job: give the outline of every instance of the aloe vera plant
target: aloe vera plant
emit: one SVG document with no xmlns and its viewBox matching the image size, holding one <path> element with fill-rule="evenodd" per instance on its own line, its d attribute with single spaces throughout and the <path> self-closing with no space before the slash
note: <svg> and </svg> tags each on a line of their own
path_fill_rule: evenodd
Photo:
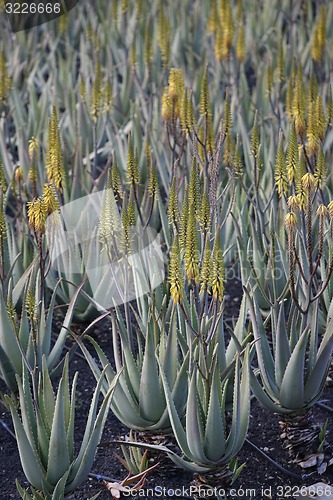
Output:
<svg viewBox="0 0 333 500">
<path fill-rule="evenodd" d="M 157 319 L 155 310 L 152 306 L 148 311 L 147 326 L 141 325 L 145 332 L 145 337 L 142 337 L 142 332 L 138 333 L 138 344 L 144 343 L 136 355 L 131 348 L 123 321 L 118 312 L 118 320 L 120 339 L 118 340 L 116 319 L 112 317 L 112 329 L 116 372 L 111 368 L 105 355 L 99 345 L 93 339 L 89 338 L 95 349 L 104 370 L 102 389 L 105 395 L 116 373 L 119 373 L 119 382 L 115 390 L 111 406 L 112 410 L 117 417 L 129 428 L 142 431 L 163 432 L 170 432 L 171 426 L 166 402 L 162 386 L 163 371 L 165 371 L 179 414 L 184 415 L 187 390 L 187 374 L 189 359 L 189 353 L 181 354 L 181 346 L 177 337 L 177 329 L 176 314 L 172 313 L 168 330 L 166 332 L 166 318 Z M 77 340 L 97 380 L 101 377 L 101 370 L 80 339 Z M 159 360 L 160 366 L 155 358 L 156 354 Z"/>
<path fill-rule="evenodd" d="M 91 468 L 97 447 L 99 443 L 106 419 L 115 385 L 116 379 L 112 382 L 98 412 L 98 403 L 103 377 L 102 375 L 93 394 L 84 434 L 79 453 L 74 456 L 74 434 L 76 401 L 75 397 L 78 373 L 75 374 L 71 391 L 69 387 L 68 358 L 67 354 L 62 374 L 56 394 L 54 394 L 45 357 L 43 357 L 43 365 L 42 372 L 37 378 L 34 373 L 30 374 L 24 364 L 22 380 L 17 376 L 17 382 L 19 390 L 19 403 L 20 417 L 15 402 L 9 397 L 5 395 L 5 400 L 11 411 L 21 462 L 25 475 L 32 486 L 43 493 L 46 499 L 64 499 L 65 495 L 75 490 L 86 478 Z"/>
<path fill-rule="evenodd" d="M 13 292 L 10 286 L 7 298 L 1 288 L 0 291 L 0 375 L 10 390 L 16 392 L 18 387 L 16 376 L 22 376 L 22 360 L 31 367 L 35 367 L 38 371 L 42 369 L 42 360 L 44 355 L 50 373 L 57 369 L 63 360 L 62 355 L 73 315 L 76 299 L 81 289 L 77 290 L 68 308 L 60 331 L 54 344 L 52 346 L 53 325 L 58 283 L 55 288 L 46 313 L 44 300 L 42 300 L 38 314 L 36 305 L 38 300 L 35 295 L 32 285 L 33 271 L 26 281 L 23 291 L 22 308 L 21 315 L 18 320 L 14 305 L 20 296 L 16 293 L 21 287 L 16 287 Z M 37 277 L 37 289 L 39 281 Z"/>
</svg>

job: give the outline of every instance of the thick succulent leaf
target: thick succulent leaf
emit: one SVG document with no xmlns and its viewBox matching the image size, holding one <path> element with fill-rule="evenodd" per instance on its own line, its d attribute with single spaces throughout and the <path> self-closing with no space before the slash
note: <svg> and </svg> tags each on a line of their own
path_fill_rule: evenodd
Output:
<svg viewBox="0 0 333 500">
<path fill-rule="evenodd" d="M 15 407 L 13 403 L 9 397 L 5 395 L 5 400 L 10 409 L 13 421 L 16 438 L 23 470 L 26 477 L 30 483 L 36 488 L 41 490 L 45 487 L 50 491 L 52 491 L 52 486 L 46 480 L 46 473 L 41 464 L 34 450 L 31 446 Z"/>
<path fill-rule="evenodd" d="M 56 402 L 50 438 L 48 462 L 47 473 L 47 479 L 51 484 L 56 485 L 59 480 L 69 468 L 70 464 L 69 452 L 67 442 L 67 433 L 65 419 L 65 382 L 64 378 L 61 378 L 59 385 Z"/>
<path fill-rule="evenodd" d="M 147 331 L 144 357 L 141 376 L 139 400 L 140 414 L 145 419 L 155 422 L 161 418 L 165 407 L 165 399 L 160 386 L 158 370 L 155 353 L 154 338 L 149 328 Z"/>
<path fill-rule="evenodd" d="M 278 403 L 278 401 L 271 399 L 263 388 L 260 384 L 255 375 L 251 370 L 250 376 L 251 382 L 251 389 L 254 395 L 261 405 L 269 410 L 274 413 L 286 414 L 291 412 L 281 407 Z"/>
<path fill-rule="evenodd" d="M 19 341 L 21 345 L 23 352 L 26 352 L 28 347 L 30 333 L 29 322 L 27 312 L 25 307 L 23 307 L 21 316 L 20 320 L 19 337 Z"/>
<path fill-rule="evenodd" d="M 234 328 L 234 334 L 240 345 L 241 345 L 247 333 L 246 327 L 247 313 L 248 308 L 247 303 L 247 297 L 244 292 L 242 299 L 238 319 Z M 220 370 L 223 371 L 232 361 L 236 353 L 239 352 L 238 347 L 235 342 L 235 340 L 231 340 L 228 345 L 225 356 L 225 365 L 222 367 L 220 364 Z"/>
<path fill-rule="evenodd" d="M 63 351 L 64 345 L 66 341 L 68 333 L 72 320 L 75 310 L 76 302 L 83 286 L 84 286 L 84 281 L 77 289 L 74 294 L 67 310 L 63 323 L 62 327 L 55 343 L 48 357 L 47 358 L 48 366 L 50 370 L 55 367 L 58 363 L 60 358 Z"/>
<path fill-rule="evenodd" d="M 74 432 L 75 414 L 76 392 L 76 388 L 78 376 L 78 372 L 76 372 L 73 379 L 72 386 L 70 406 L 70 417 L 67 429 L 67 443 L 70 461 L 71 462 L 73 461 L 74 453 Z"/>
<path fill-rule="evenodd" d="M 87 477 L 91 469 L 99 442 L 102 434 L 110 406 L 110 402 L 117 380 L 117 378 L 112 385 L 102 404 L 96 419 L 95 420 L 91 429 L 87 443 L 83 450 L 81 445 L 80 453 L 78 457 L 75 461 L 71 470 L 69 478 L 74 478 L 71 480 L 69 479 L 64 493 L 68 494 L 78 487 Z M 81 449 L 84 452 L 81 454 Z"/>
<path fill-rule="evenodd" d="M 37 430 L 38 446 L 38 452 L 41 461 L 45 469 L 47 469 L 49 450 L 49 435 L 45 427 L 43 419 L 39 407 L 36 411 Z"/>
<path fill-rule="evenodd" d="M 333 335 L 323 349 L 318 357 L 314 366 L 305 385 L 304 392 L 304 401 L 308 403 L 314 400 L 321 392 L 324 386 L 326 379 L 327 373 L 331 359 L 333 350 Z"/>
<path fill-rule="evenodd" d="M 277 326 L 277 330 L 275 333 L 276 344 L 275 361 L 275 376 L 277 387 L 280 388 L 285 370 L 291 355 L 288 337 L 286 327 L 286 323 L 284 305 L 282 301 L 280 308 L 278 318 Z"/>
<path fill-rule="evenodd" d="M 40 400 L 40 405 L 42 413 L 44 417 L 45 427 L 51 435 L 51 431 L 54 413 L 55 407 L 55 397 L 49 373 L 47 366 L 46 358 L 43 356 L 42 367 L 42 397 Z"/>
<path fill-rule="evenodd" d="M 226 441 L 226 458 L 230 456 L 230 460 L 234 455 L 233 451 L 236 443 L 239 428 L 240 402 L 240 396 L 239 398 L 240 390 L 240 360 L 238 356 L 235 365 L 235 369 L 233 385 L 233 397 L 232 418 L 231 429 Z"/>
<path fill-rule="evenodd" d="M 15 369 L 16 373 L 21 374 L 22 364 L 22 357 L 20 349 L 18 344 L 18 340 L 14 329 L 9 317 L 2 289 L 0 289 L 0 344 L 3 350 L 7 356 L 10 360 Z"/>
<path fill-rule="evenodd" d="M 235 456 L 239 451 L 243 445 L 248 431 L 250 412 L 250 377 L 249 360 L 250 352 L 248 347 L 245 354 L 241 372 L 240 392 L 238 396 L 240 401 L 239 404 L 239 412 L 237 424 L 237 431 L 236 440 L 232 454 L 229 458 L 229 460 Z"/>
<path fill-rule="evenodd" d="M 274 363 L 270 348 L 267 339 L 264 326 L 258 308 L 254 304 L 246 288 L 244 286 L 244 291 L 248 298 L 250 315 L 255 339 L 257 343 L 255 343 L 260 371 L 262 379 L 266 387 L 270 387 L 274 393 L 277 391 L 274 372 L 275 372 Z"/>
<path fill-rule="evenodd" d="M 85 467 L 84 460 L 88 460 L 92 452 L 93 454 L 92 460 L 96 451 L 90 451 L 90 455 L 86 453 L 88 449 L 93 450 L 94 441 L 101 431 L 101 425 L 100 420 L 102 419 L 109 407 L 110 399 L 119 377 L 119 373 L 115 378 L 110 387 L 108 393 L 104 399 L 100 410 L 98 419 L 96 419 L 99 395 L 100 394 L 102 382 L 107 366 L 103 371 L 95 389 L 92 399 L 89 412 L 85 430 L 79 453 L 72 467 L 68 481 L 70 483 L 80 484 L 81 480 L 81 473 L 78 472 Z M 97 426 L 97 422 L 99 422 L 99 427 Z M 66 492 L 69 491 L 66 486 Z M 76 485 L 72 487 L 75 489 Z M 98 441 L 96 445 L 97 447 Z"/>
<path fill-rule="evenodd" d="M 177 331 L 176 316 L 174 312 L 171 319 L 168 337 L 167 338 L 164 359 L 162 363 L 165 372 L 168 380 L 169 387 L 172 389 L 176 380 L 177 375 L 178 363 L 178 352 Z"/>
<path fill-rule="evenodd" d="M 304 406 L 304 368 L 306 348 L 310 330 L 306 329 L 301 336 L 294 349 L 289 360 L 281 385 L 280 394 L 280 402 L 283 407 L 290 409 L 302 409 Z"/>
<path fill-rule="evenodd" d="M 312 306 L 309 311 L 309 317 L 313 316 L 312 317 L 310 333 L 309 346 L 308 358 L 307 369 L 307 375 L 311 373 L 314 365 L 316 361 L 318 348 L 318 323 L 319 303 L 318 299 Z"/>
<path fill-rule="evenodd" d="M 69 470 L 65 472 L 65 473 L 56 485 L 52 495 L 52 500 L 63 500 L 65 495 L 65 488 L 69 473 Z"/>
<path fill-rule="evenodd" d="M 49 306 L 45 324 L 43 329 L 40 329 L 41 341 L 41 347 L 42 353 L 49 354 L 51 348 L 52 328 L 52 322 L 54 317 L 53 313 L 58 291 L 60 281 L 58 281 L 55 286 L 50 302 Z"/>
<path fill-rule="evenodd" d="M 186 437 L 189 449 L 191 454 L 188 458 L 194 462 L 204 464 L 208 461 L 203 448 L 203 442 L 198 413 L 198 400 L 197 385 L 196 380 L 197 372 L 195 369 L 192 374 L 189 389 L 189 391 L 186 409 Z"/>
<path fill-rule="evenodd" d="M 221 460 L 225 451 L 225 437 L 224 420 L 221 414 L 220 402 L 218 393 L 217 374 L 217 368 L 215 365 L 212 381 L 209 404 L 206 422 L 205 433 L 204 448 L 205 454 L 209 460 L 217 462 Z"/>
<path fill-rule="evenodd" d="M 166 376 L 163 371 L 163 369 L 160 365 L 160 372 L 162 380 L 164 391 L 170 419 L 174 435 L 181 450 L 184 455 L 189 458 L 190 461 L 194 461 L 194 459 L 188 445 L 186 434 L 175 406 L 170 389 L 167 382 Z"/>
<path fill-rule="evenodd" d="M 7 386 L 12 392 L 16 393 L 18 388 L 17 389 L 16 376 L 16 372 L 15 368 L 11 362 L 7 355 L 3 349 L 0 344 L 0 371 L 1 377 L 4 381 Z"/>
<path fill-rule="evenodd" d="M 16 379 L 19 390 L 19 395 L 21 414 L 22 423 L 30 443 L 36 453 L 37 439 L 37 426 L 36 422 L 34 406 L 31 392 L 30 383 L 30 378 L 26 367 L 23 361 L 22 363 L 22 372 L 23 370 L 22 380 L 16 375 Z"/>
</svg>

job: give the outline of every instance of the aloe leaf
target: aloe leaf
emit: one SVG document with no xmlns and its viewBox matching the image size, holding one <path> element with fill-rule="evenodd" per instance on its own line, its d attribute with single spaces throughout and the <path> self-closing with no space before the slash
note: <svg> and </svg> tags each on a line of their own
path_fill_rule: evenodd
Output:
<svg viewBox="0 0 333 500">
<path fill-rule="evenodd" d="M 292 353 L 285 371 L 281 385 L 280 394 L 280 401 L 282 406 L 289 409 L 300 409 L 304 407 L 304 366 L 306 349 L 309 333 L 310 330 L 306 329 L 301 336 Z"/>
<path fill-rule="evenodd" d="M 186 409 L 186 438 L 191 455 L 188 457 L 195 462 L 204 464 L 208 461 L 203 448 L 203 437 L 201 433 L 198 415 L 198 404 L 197 397 L 198 399 L 196 377 L 197 374 L 195 369 L 192 374 L 189 387 L 189 391 Z"/>
<path fill-rule="evenodd" d="M 254 395 L 261 405 L 269 410 L 274 413 L 288 414 L 290 412 L 284 409 L 279 405 L 277 401 L 271 399 L 266 392 L 261 386 L 253 372 L 251 371 L 250 375 L 251 383 L 251 389 Z"/>
<path fill-rule="evenodd" d="M 329 367 L 333 350 L 333 335 L 323 349 L 318 357 L 314 366 L 305 385 L 304 392 L 304 399 L 307 404 L 312 401 L 319 396 L 324 386 L 326 379 L 327 372 Z"/>
<path fill-rule="evenodd" d="M 21 417 L 23 426 L 25 430 L 30 443 L 36 453 L 37 439 L 37 427 L 35 417 L 34 406 L 30 386 L 30 381 L 27 369 L 23 361 L 23 369 L 22 380 L 16 375 L 16 379 L 19 390 L 19 394 L 21 413 Z"/>
<path fill-rule="evenodd" d="M 48 368 L 51 369 L 57 364 L 60 358 L 68 333 L 72 319 L 75 309 L 77 299 L 81 290 L 84 285 L 84 281 L 77 289 L 74 294 L 67 310 L 62 327 L 55 343 L 47 359 L 48 364 Z"/>
<path fill-rule="evenodd" d="M 16 372 L 15 368 L 9 359 L 7 355 L 3 349 L 0 344 L 0 367 L 1 377 L 4 381 L 7 386 L 12 392 L 16 393 L 18 388 L 17 389 L 16 376 Z"/>
<path fill-rule="evenodd" d="M 53 492 L 52 496 L 52 500 L 63 500 L 65 495 L 65 488 L 69 473 L 68 469 L 57 483 Z"/>
<path fill-rule="evenodd" d="M 152 333 L 148 327 L 146 338 L 145 350 L 141 376 L 140 385 L 140 392 L 139 396 L 140 406 L 140 413 L 142 417 L 148 420 L 156 422 L 161 418 L 165 405 L 164 397 L 161 390 L 159 379 L 157 363 L 155 353 L 154 341 Z"/>
<path fill-rule="evenodd" d="M 48 354 L 51 348 L 52 328 L 52 323 L 54 316 L 53 311 L 54 313 L 54 308 L 58 292 L 60 281 L 58 281 L 55 286 L 50 302 L 47 316 L 44 328 L 40 329 L 41 335 L 42 353 Z"/>
<path fill-rule="evenodd" d="M 267 340 L 263 323 L 257 307 L 255 312 L 255 307 L 247 289 L 244 286 L 244 291 L 248 298 L 250 315 L 253 328 L 254 335 L 256 342 L 256 348 L 259 366 L 262 379 L 266 387 L 270 387 L 274 393 L 277 391 L 274 373 L 274 364 L 269 345 Z"/>
<path fill-rule="evenodd" d="M 216 462 L 220 461 L 224 454 L 225 450 L 225 432 L 223 420 L 221 413 L 220 403 L 218 391 L 217 376 L 217 368 L 215 364 L 212 380 L 211 390 L 206 423 L 204 445 L 205 454 L 209 460 Z M 218 435 L 220 439 L 216 439 Z"/>
<path fill-rule="evenodd" d="M 170 420 L 172 427 L 174 435 L 181 450 L 183 454 L 191 460 L 194 461 L 194 459 L 188 445 L 186 434 L 176 409 L 172 396 L 170 389 L 167 382 L 166 376 L 161 366 L 160 367 L 160 372 L 164 390 L 165 392 L 165 396 L 169 414 Z"/>
<path fill-rule="evenodd" d="M 70 483 L 72 483 L 77 475 L 78 471 L 82 466 L 82 461 L 85 456 L 86 450 L 88 446 L 94 431 L 96 431 L 96 419 L 99 395 L 100 394 L 102 382 L 104 377 L 106 368 L 102 372 L 101 376 L 96 386 L 92 399 L 87 420 L 84 434 L 79 453 L 71 469 L 70 474 L 68 481 Z M 108 408 L 109 404 L 109 398 L 112 393 L 117 382 L 119 377 L 119 373 L 115 378 L 110 387 L 108 393 L 105 398 L 102 404 L 102 408 L 104 408 L 104 412 Z M 107 397 L 107 404 L 105 402 Z M 67 488 L 65 492 L 69 491 Z"/>
<path fill-rule="evenodd" d="M 5 395 L 5 400 L 11 411 L 19 453 L 22 466 L 25 475 L 31 484 L 38 489 L 42 490 L 45 486 L 50 491 L 52 491 L 52 487 L 46 480 L 45 474 L 46 473 L 38 459 L 38 457 L 30 444 L 29 440 L 13 403 L 9 397 Z"/>
<path fill-rule="evenodd" d="M 69 477 L 74 479 L 68 481 L 66 486 L 65 493 L 71 492 L 75 489 L 85 480 L 91 469 L 94 459 L 97 447 L 100 441 L 100 440 L 108 413 L 110 405 L 110 399 L 113 393 L 117 379 L 116 379 L 111 386 L 108 393 L 104 399 L 98 414 L 93 423 L 93 427 L 90 428 L 88 439 L 84 448 L 81 446 L 80 452 L 78 457 L 75 461 L 71 470 Z"/>
<path fill-rule="evenodd" d="M 55 407 L 55 397 L 50 377 L 45 356 L 44 355 L 42 362 L 42 397 L 40 401 L 41 410 L 44 416 L 45 424 L 50 435 L 51 431 L 54 413 Z"/>
<path fill-rule="evenodd" d="M 75 415 L 76 389 L 78 376 L 78 372 L 76 372 L 73 379 L 72 386 L 70 406 L 70 416 L 69 423 L 67 429 L 67 443 L 69 454 L 70 462 L 74 461 L 73 460 L 74 452 L 74 429 Z"/>
<path fill-rule="evenodd" d="M 275 334 L 276 341 L 275 364 L 275 376 L 277 387 L 280 388 L 284 373 L 289 360 L 291 355 L 289 341 L 286 328 L 285 317 L 284 303 L 282 302 L 279 312 L 278 321 L 276 326 L 277 330 Z"/>
<path fill-rule="evenodd" d="M 163 363 L 163 368 L 168 380 L 169 387 L 172 389 L 176 380 L 177 374 L 178 353 L 177 330 L 175 310 L 173 312 L 170 324 L 168 337 L 167 337 L 165 353 Z"/>
<path fill-rule="evenodd" d="M 67 436 L 65 420 L 65 381 L 63 376 L 60 381 L 56 401 L 50 439 L 47 473 L 47 479 L 51 484 L 56 485 L 59 480 L 69 468 L 70 462 L 67 440 Z"/>
<path fill-rule="evenodd" d="M 248 431 L 249 422 L 250 414 L 250 381 L 249 358 L 249 347 L 247 347 L 242 367 L 242 373 L 240 386 L 239 401 L 238 431 L 237 433 L 236 440 L 233 451 L 233 455 L 237 454 L 243 445 Z"/>
<path fill-rule="evenodd" d="M 17 337 L 12 324 L 9 317 L 2 289 L 0 291 L 0 344 L 3 350 L 9 358 L 17 373 L 21 374 L 22 364 L 22 358 L 20 349 L 18 343 Z"/>
</svg>

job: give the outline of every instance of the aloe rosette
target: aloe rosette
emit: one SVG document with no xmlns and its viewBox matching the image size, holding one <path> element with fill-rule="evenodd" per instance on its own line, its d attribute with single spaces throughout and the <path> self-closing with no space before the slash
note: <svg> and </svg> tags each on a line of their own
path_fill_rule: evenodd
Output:
<svg viewBox="0 0 333 500">
<path fill-rule="evenodd" d="M 38 379 L 38 383 L 32 378 L 32 392 L 28 369 L 24 365 L 22 381 L 18 376 L 19 401 L 20 415 L 12 398 L 5 396 L 5 400 L 11 411 L 21 462 L 25 475 L 32 486 L 38 490 L 43 492 L 47 499 L 55 498 L 59 500 L 63 499 L 65 495 L 75 490 L 86 478 L 90 471 L 106 420 L 116 380 L 111 384 L 98 412 L 98 404 L 104 372 L 102 374 L 93 394 L 82 443 L 78 455 L 74 457 L 74 432 L 76 399 L 75 399 L 78 371 L 75 375 L 70 393 L 67 355 L 56 395 L 53 390 L 45 357 L 43 357 L 43 366 L 42 373 Z"/>
</svg>

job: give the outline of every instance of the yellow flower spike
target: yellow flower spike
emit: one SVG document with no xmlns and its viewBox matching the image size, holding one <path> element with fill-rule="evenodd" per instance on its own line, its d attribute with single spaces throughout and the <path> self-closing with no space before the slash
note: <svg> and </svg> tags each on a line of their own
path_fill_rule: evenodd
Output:
<svg viewBox="0 0 333 500">
<path fill-rule="evenodd" d="M 128 10 L 129 3 L 128 0 L 121 0 L 121 10 L 122 14 L 125 14 Z"/>
<path fill-rule="evenodd" d="M 206 233 L 210 230 L 211 220 L 211 212 L 209 200 L 209 198 L 206 188 L 203 194 L 202 199 L 199 216 L 199 223 L 202 231 Z"/>
<path fill-rule="evenodd" d="M 258 154 L 259 150 L 260 141 L 259 134 L 258 120 L 257 115 L 257 110 L 255 113 L 254 120 L 251 137 L 251 141 L 250 150 L 253 157 L 256 158 Z"/>
<path fill-rule="evenodd" d="M 275 185 L 276 185 L 279 197 L 286 193 L 288 188 L 288 178 L 287 174 L 285 156 L 283 148 L 282 137 L 282 133 L 280 130 L 279 140 L 276 158 L 275 171 Z"/>
<path fill-rule="evenodd" d="M 319 188 L 323 188 L 325 184 L 326 180 L 326 165 L 325 156 L 322 147 L 320 147 L 317 156 L 316 166 L 314 176 L 316 180 L 317 185 Z"/>
<path fill-rule="evenodd" d="M 197 239 L 197 232 L 195 216 L 195 211 L 194 204 L 190 203 L 189 208 L 189 212 L 187 229 L 185 249 L 184 255 L 185 261 L 185 270 L 187 278 L 189 283 L 193 280 L 197 284 L 199 281 L 199 255 Z"/>
<path fill-rule="evenodd" d="M 328 218 L 329 214 L 329 210 L 328 209 L 325 205 L 321 204 L 322 205 L 319 205 L 316 212 L 317 216 L 324 218 Z"/>
<path fill-rule="evenodd" d="M 296 228 L 298 220 L 296 214 L 293 212 L 289 212 L 285 217 L 285 225 L 288 231 L 292 231 Z"/>
<path fill-rule="evenodd" d="M 330 217 L 332 217 L 333 219 L 333 201 L 332 201 L 327 205 L 329 206 L 327 206 Z"/>
<path fill-rule="evenodd" d="M 103 113 L 107 113 L 111 110 L 113 102 L 113 98 L 111 82 L 108 78 L 107 80 L 104 87 L 103 94 Z"/>
<path fill-rule="evenodd" d="M 65 172 L 63 162 L 60 138 L 56 108 L 53 105 L 52 113 L 51 117 L 49 121 L 48 136 L 48 144 L 46 156 L 46 170 L 48 179 L 61 193 L 65 184 Z"/>
<path fill-rule="evenodd" d="M 181 99 L 182 98 L 185 87 L 184 80 L 184 74 L 182 69 L 172 68 L 170 69 L 169 78 L 169 94 L 172 99 L 177 100 Z"/>
<path fill-rule="evenodd" d="M 38 154 L 39 144 L 38 140 L 36 138 L 32 137 L 29 141 L 28 152 L 30 161 L 33 162 L 37 159 Z"/>
<path fill-rule="evenodd" d="M 236 57 L 239 62 L 243 62 L 245 59 L 245 46 L 246 48 L 245 41 L 245 32 L 244 27 L 242 24 L 239 28 L 237 36 L 236 49 Z"/>
<path fill-rule="evenodd" d="M 224 52 L 223 48 L 224 42 L 223 29 L 220 22 L 218 20 L 217 23 L 215 35 L 215 43 L 214 48 L 215 56 L 218 62 L 222 61 L 224 57 Z"/>
<path fill-rule="evenodd" d="M 92 92 L 90 105 L 90 109 L 93 119 L 96 123 L 101 111 L 102 102 L 103 98 L 102 77 L 102 72 L 100 62 L 97 60 L 95 71 L 95 76 L 92 87 Z"/>
<path fill-rule="evenodd" d="M 115 156 L 113 156 L 112 167 L 111 171 L 112 181 L 112 187 L 114 192 L 115 198 L 118 201 L 122 199 L 122 186 L 121 177 L 118 168 L 117 162 Z"/>
<path fill-rule="evenodd" d="M 330 84 L 328 88 L 327 103 L 327 119 L 326 126 L 330 126 L 332 125 L 333 111 L 333 104 L 332 89 Z"/>
<path fill-rule="evenodd" d="M 179 222 L 179 240 L 181 249 L 183 250 L 185 249 L 187 232 L 189 213 L 189 189 L 188 184 L 185 189 L 184 198 L 181 214 Z"/>
<path fill-rule="evenodd" d="M 200 112 L 200 116 L 210 116 L 212 115 L 210 99 L 208 85 L 208 68 L 207 65 L 203 74 L 201 82 L 200 95 L 200 106 L 199 104 Z"/>
<path fill-rule="evenodd" d="M 6 105 L 7 96 L 11 89 L 11 79 L 9 76 L 7 68 L 7 63 L 5 53 L 6 52 L 2 51 L 0 53 L 0 102 L 4 105 Z"/>
<path fill-rule="evenodd" d="M 161 106 L 161 114 L 164 121 L 164 122 L 168 123 L 172 120 L 173 110 L 173 106 L 171 97 L 169 93 L 169 87 L 165 87 L 162 97 Z"/>
<path fill-rule="evenodd" d="M 3 197 L 3 192 L 0 192 L 0 239 L 1 245 L 2 245 L 5 238 L 7 238 L 7 231 L 5 215 L 5 209 Z"/>
<path fill-rule="evenodd" d="M 164 11 L 163 1 L 161 0 L 159 3 L 159 10 L 157 32 L 158 44 L 161 52 L 161 56 L 164 66 L 167 66 L 170 56 L 170 22 L 168 17 Z"/>
<path fill-rule="evenodd" d="M 288 198 L 287 202 L 287 206 L 292 210 L 290 211 L 295 212 L 300 209 L 300 205 L 298 197 L 296 195 L 292 195 Z"/>
<path fill-rule="evenodd" d="M 297 175 L 297 171 L 299 163 L 299 155 L 297 138 L 295 126 L 294 121 L 291 126 L 287 154 L 286 165 L 289 184 L 292 184 L 293 181 L 295 181 Z"/>
<path fill-rule="evenodd" d="M 302 137 L 306 131 L 305 105 L 305 91 L 304 87 L 302 69 L 301 65 L 299 65 L 296 78 L 295 85 L 294 93 L 292 101 L 292 114 L 294 118 L 295 122 L 296 132 L 298 137 Z"/>
<path fill-rule="evenodd" d="M 217 29 L 218 20 L 217 1 L 218 0 L 212 0 L 211 3 L 211 8 L 207 24 L 207 32 L 210 34 L 215 34 Z"/>
<path fill-rule="evenodd" d="M 239 150 L 239 135 L 237 134 L 234 156 L 234 163 L 235 173 L 237 177 L 241 177 L 243 173 L 243 168 L 242 157 Z"/>
<path fill-rule="evenodd" d="M 286 92 L 286 113 L 289 119 L 293 119 L 293 104 L 292 106 L 293 101 L 294 85 L 291 77 L 289 79 Z"/>
<path fill-rule="evenodd" d="M 169 195 L 168 212 L 168 216 L 169 224 L 173 224 L 176 228 L 179 220 L 179 211 L 178 204 L 177 191 L 176 176 L 174 176 L 172 181 Z"/>
<path fill-rule="evenodd" d="M 24 178 L 22 166 L 18 165 L 15 170 L 15 175 L 14 173 L 15 179 L 15 180 L 17 183 L 21 183 L 22 182 Z"/>
<path fill-rule="evenodd" d="M 212 293 L 213 298 L 222 302 L 224 293 L 225 273 L 223 254 L 220 242 L 219 235 L 216 235 L 212 254 L 211 265 L 211 277 L 210 282 Z"/>
<path fill-rule="evenodd" d="M 35 232 L 45 233 L 45 225 L 47 216 L 45 204 L 43 199 L 40 197 L 27 203 L 28 211 L 28 215 L 29 225 Z"/>
<path fill-rule="evenodd" d="M 312 190 L 315 188 L 316 184 L 316 180 L 313 174 L 309 173 L 305 173 L 307 174 L 303 175 L 301 180 L 303 188 L 308 190 Z"/>
<path fill-rule="evenodd" d="M 131 184 L 139 184 L 139 178 L 138 161 L 133 145 L 131 133 L 129 133 L 128 140 L 128 145 L 127 166 L 127 173 L 128 183 Z"/>
<path fill-rule="evenodd" d="M 315 106 L 314 102 L 311 102 L 309 106 L 308 123 L 307 129 L 307 133 L 308 147 L 310 155 L 313 156 L 314 154 L 317 150 L 319 145 L 317 129 L 316 122 L 315 110 Z"/>
<path fill-rule="evenodd" d="M 54 212 L 58 212 L 60 211 L 60 207 L 59 202 L 55 188 L 52 184 L 45 184 L 43 188 L 43 194 L 42 199 L 44 203 L 45 213 L 46 211 L 46 216 L 47 216 Z"/>
<path fill-rule="evenodd" d="M 207 236 L 206 240 L 204 253 L 201 270 L 200 275 L 200 284 L 201 284 L 199 293 L 201 294 L 205 291 L 203 290 L 208 290 L 209 284 L 210 284 L 211 264 L 211 259 L 210 242 L 208 237 Z"/>
<path fill-rule="evenodd" d="M 309 105 L 316 100 L 318 93 L 318 82 L 316 77 L 313 71 L 312 71 L 310 75 L 310 79 L 308 97 L 308 103 Z"/>
<path fill-rule="evenodd" d="M 182 300 L 183 292 L 183 282 L 181 268 L 181 261 L 179 244 L 178 235 L 176 235 L 171 249 L 170 263 L 169 270 L 169 274 L 170 292 L 174 302 L 179 304 Z"/>
<path fill-rule="evenodd" d="M 232 9 L 231 5 L 229 1 L 225 1 L 225 15 L 220 17 L 221 21 L 223 24 L 223 44 L 226 57 L 227 56 L 232 46 L 234 31 L 234 25 L 233 20 Z"/>
</svg>

